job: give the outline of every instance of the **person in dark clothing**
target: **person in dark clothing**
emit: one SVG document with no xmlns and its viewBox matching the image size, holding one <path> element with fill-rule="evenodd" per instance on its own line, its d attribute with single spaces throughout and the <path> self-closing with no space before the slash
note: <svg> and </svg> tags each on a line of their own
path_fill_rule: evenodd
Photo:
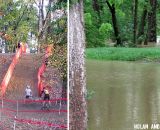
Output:
<svg viewBox="0 0 160 130">
<path fill-rule="evenodd" d="M 48 58 L 46 58 L 45 60 L 45 64 L 47 67 L 48 63 Z"/>
<path fill-rule="evenodd" d="M 22 47 L 21 46 L 20 42 L 18 42 L 18 48 Z"/>
<path fill-rule="evenodd" d="M 41 93 L 41 97 L 43 97 L 44 102 L 43 103 L 43 107 L 44 105 L 46 100 L 48 100 L 49 102 L 50 107 L 51 105 L 49 100 L 50 100 L 50 97 L 48 89 L 45 88 L 47 87 L 44 87 Z"/>
</svg>

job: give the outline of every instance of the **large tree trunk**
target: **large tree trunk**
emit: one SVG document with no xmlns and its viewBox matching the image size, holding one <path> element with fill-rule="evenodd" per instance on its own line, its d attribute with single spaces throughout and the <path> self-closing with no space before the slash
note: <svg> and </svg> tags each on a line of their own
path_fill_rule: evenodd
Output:
<svg viewBox="0 0 160 130">
<path fill-rule="evenodd" d="M 134 47 L 136 45 L 137 41 L 137 16 L 138 4 L 138 0 L 134 0 L 134 21 L 133 34 L 133 41 Z"/>
<path fill-rule="evenodd" d="M 157 4 L 157 0 L 150 0 L 151 10 L 148 14 L 148 41 L 151 42 L 155 42 L 156 44 L 156 39 L 157 33 L 156 29 L 157 25 L 156 20 L 156 16 Z"/>
<path fill-rule="evenodd" d="M 116 11 L 115 6 L 113 3 L 112 5 L 107 1 L 106 1 L 111 13 L 112 17 L 112 22 L 115 36 L 116 40 L 117 41 L 116 46 L 122 46 L 123 45 L 122 42 L 119 30 L 119 27 L 117 22 Z"/>
<path fill-rule="evenodd" d="M 86 85 L 85 66 L 84 68 L 85 63 L 84 59 L 85 41 L 84 27 L 83 12 L 83 0 L 78 0 L 80 1 L 75 3 L 70 6 L 69 15 L 69 86 L 70 106 L 70 113 L 69 117 L 70 121 L 70 130 L 85 130 L 87 126 L 87 106 L 85 97 L 86 95 Z"/>
</svg>

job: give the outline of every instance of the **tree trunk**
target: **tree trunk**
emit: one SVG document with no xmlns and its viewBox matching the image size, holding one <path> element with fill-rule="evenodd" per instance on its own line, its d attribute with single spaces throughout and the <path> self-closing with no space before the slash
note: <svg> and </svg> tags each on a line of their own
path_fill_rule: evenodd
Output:
<svg viewBox="0 0 160 130">
<path fill-rule="evenodd" d="M 136 46 L 137 40 L 137 14 L 138 4 L 138 0 L 134 0 L 134 21 L 133 34 L 133 42 L 134 46 Z"/>
<path fill-rule="evenodd" d="M 83 8 L 83 0 L 79 0 L 79 1 L 75 3 L 70 6 L 69 15 L 70 20 L 69 21 L 69 86 L 70 106 L 70 113 L 69 117 L 70 121 L 70 130 L 85 130 L 87 127 L 87 106 L 85 97 L 86 95 L 86 82 L 85 69 L 84 65 L 85 65 L 84 59 L 85 41 L 84 27 Z"/>
<path fill-rule="evenodd" d="M 39 13 L 38 22 L 38 52 L 40 52 L 40 47 L 42 42 L 43 32 L 42 34 L 42 29 L 44 22 L 44 9 L 43 11 L 44 4 L 44 0 L 40 0 L 39 3 L 38 9 Z"/>
<path fill-rule="evenodd" d="M 138 38 L 141 38 L 139 37 L 144 36 L 145 32 L 144 33 L 144 28 L 146 25 L 147 11 L 147 7 L 145 6 L 141 17 L 141 21 L 139 25 Z M 138 42 L 138 44 L 141 44 L 143 40 L 144 39 L 139 39 Z"/>
<path fill-rule="evenodd" d="M 156 44 L 156 39 L 157 33 L 156 29 L 157 25 L 156 20 L 156 16 L 157 4 L 157 0 L 150 0 L 151 10 L 148 14 L 148 41 L 151 42 L 155 42 Z"/>
<path fill-rule="evenodd" d="M 48 15 L 49 15 L 48 18 L 48 26 L 46 30 L 46 40 L 47 42 L 47 37 L 51 32 L 51 10 Z M 49 10 L 52 6 L 52 4 L 53 0 L 49 0 L 49 6 L 48 4 Z"/>
<path fill-rule="evenodd" d="M 100 10 L 101 10 L 100 6 L 98 2 L 98 0 L 92 0 L 92 4 L 93 8 L 97 13 L 99 18 L 99 23 L 101 23 L 101 15 Z"/>
<path fill-rule="evenodd" d="M 122 42 L 119 30 L 119 26 L 118 26 L 116 14 L 115 6 L 113 3 L 112 5 L 107 1 L 106 1 L 111 13 L 112 17 L 112 22 L 115 36 L 116 40 L 117 41 L 116 46 L 122 46 L 123 45 Z"/>
<path fill-rule="evenodd" d="M 38 31 L 39 29 L 39 33 L 42 29 L 44 22 L 44 13 L 43 8 L 44 4 L 43 6 L 44 2 L 43 1 L 45 0 L 40 0 L 39 3 L 39 25 L 38 29 L 39 27 Z"/>
</svg>

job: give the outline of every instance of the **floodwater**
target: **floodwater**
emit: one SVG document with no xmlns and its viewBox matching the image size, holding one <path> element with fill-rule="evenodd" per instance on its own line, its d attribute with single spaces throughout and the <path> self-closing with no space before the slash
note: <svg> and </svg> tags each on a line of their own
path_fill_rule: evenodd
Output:
<svg viewBox="0 0 160 130">
<path fill-rule="evenodd" d="M 90 90 L 96 91 L 92 98 L 88 102 L 88 130 L 133 130 L 142 129 L 153 130 L 151 128 L 154 123 L 157 127 L 153 129 L 155 130 L 160 129 L 160 64 L 156 63 L 143 63 L 129 62 L 109 61 L 105 61 L 87 60 L 86 64 L 87 70 L 87 88 Z"/>
</svg>

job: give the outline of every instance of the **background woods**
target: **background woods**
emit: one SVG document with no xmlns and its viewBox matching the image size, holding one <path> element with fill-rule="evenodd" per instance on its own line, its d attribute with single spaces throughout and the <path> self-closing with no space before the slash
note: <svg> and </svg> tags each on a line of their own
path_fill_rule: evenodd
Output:
<svg viewBox="0 0 160 130">
<path fill-rule="evenodd" d="M 87 47 L 107 46 L 111 44 L 112 43 L 116 46 L 137 46 L 143 44 L 156 43 L 156 38 L 158 34 L 159 36 L 159 21 L 157 17 L 155 16 L 159 15 L 159 1 L 155 0 L 140 0 L 142 1 L 136 0 L 106 0 L 108 1 L 100 0 L 86 0 L 84 6 L 85 18 L 85 22 Z M 96 34 L 99 37 L 93 38 Z"/>
</svg>

